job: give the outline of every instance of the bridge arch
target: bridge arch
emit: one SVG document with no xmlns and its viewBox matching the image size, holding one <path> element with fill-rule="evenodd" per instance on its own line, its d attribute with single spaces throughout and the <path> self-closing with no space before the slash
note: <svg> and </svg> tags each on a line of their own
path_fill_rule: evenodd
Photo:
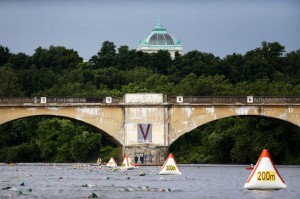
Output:
<svg viewBox="0 0 300 199">
<path fill-rule="evenodd" d="M 117 140 L 109 134 L 103 130 L 97 127 L 92 124 L 85 122 L 86 121 L 77 120 L 73 118 L 57 115 L 36 115 L 34 116 L 30 116 L 17 118 L 13 120 L 9 121 L 5 122 L 7 123 L 2 123 L 4 124 L 18 120 L 23 119 L 31 118 L 36 117 L 43 117 L 54 118 L 66 119 L 72 121 L 77 121 L 83 125 L 85 125 L 95 130 L 97 133 L 105 135 L 110 141 L 118 147 L 122 147 L 122 144 Z M 2 125 L 1 123 L 0 125 Z"/>
<path fill-rule="evenodd" d="M 70 106 L 64 107 L 48 107 L 43 106 L 39 107 L 7 107 L 1 109 L 1 115 L 4 116 L 0 118 L 0 125 L 11 121 L 23 118 L 39 116 L 50 116 L 70 119 L 71 120 L 76 120 L 100 130 L 112 140 L 118 147 L 124 146 L 124 138 L 123 134 L 120 134 L 120 129 L 122 129 L 123 121 L 123 117 L 122 110 L 115 107 L 79 107 L 74 107 Z"/>
<path fill-rule="evenodd" d="M 170 113 L 169 146 L 181 136 L 200 126 L 215 120 L 218 120 L 224 118 L 238 116 L 259 116 L 272 118 L 281 120 L 292 124 L 296 126 L 300 127 L 299 116 L 300 118 L 300 111 L 297 109 L 295 109 L 291 106 L 275 106 L 277 105 L 263 106 L 257 105 L 247 106 L 231 105 L 233 106 L 216 105 L 212 106 L 202 105 L 196 105 L 192 106 L 176 106 L 171 108 Z"/>
<path fill-rule="evenodd" d="M 260 153 L 262 149 L 269 149 L 273 154 L 276 161 L 280 164 L 296 164 L 300 154 L 298 145 L 299 141 L 300 127 L 284 120 L 272 117 L 260 116 L 244 115 L 242 116 L 236 116 L 221 118 L 202 125 L 182 135 L 170 145 L 170 151 L 175 154 L 179 162 L 184 163 L 190 162 L 191 163 L 231 163 L 246 164 L 257 161 L 257 154 Z"/>
<path fill-rule="evenodd" d="M 95 98 L 75 97 L 67 98 L 69 97 L 58 98 L 54 97 L 26 98 L 0 98 L 0 124 L 19 118 L 40 115 L 50 115 L 70 118 L 81 121 L 104 131 L 121 145 L 122 149 L 122 155 L 126 154 L 133 158 L 138 154 L 147 154 L 147 157 L 155 157 L 151 164 L 159 164 L 163 163 L 168 151 L 169 146 L 182 135 L 206 123 L 223 118 L 235 116 L 262 116 L 276 118 L 300 126 L 300 97 L 286 97 L 240 96 L 232 97 L 228 96 L 222 97 L 198 96 L 166 96 L 162 94 L 151 94 L 144 93 L 140 94 L 126 94 L 122 97 L 103 97 Z M 138 128 L 142 124 L 148 129 Z"/>
</svg>

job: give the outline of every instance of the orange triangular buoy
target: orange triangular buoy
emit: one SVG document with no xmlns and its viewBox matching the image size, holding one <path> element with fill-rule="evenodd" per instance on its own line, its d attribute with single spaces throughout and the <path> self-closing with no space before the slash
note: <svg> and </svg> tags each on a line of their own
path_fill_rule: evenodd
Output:
<svg viewBox="0 0 300 199">
<path fill-rule="evenodd" d="M 284 181 L 277 170 L 272 160 L 268 151 L 268 150 L 264 149 L 261 154 L 259 159 L 251 173 L 247 181 L 244 186 L 244 188 L 249 189 L 258 189 L 262 190 L 269 189 L 282 189 L 286 188 Z"/>
<path fill-rule="evenodd" d="M 106 167 L 117 167 L 117 164 L 113 157 L 111 157 L 109 161 L 106 165 Z"/>
<path fill-rule="evenodd" d="M 178 167 L 174 157 L 173 154 L 169 154 L 169 155 L 163 166 L 161 168 L 159 174 L 176 175 L 182 175 L 182 174 Z"/>
<path fill-rule="evenodd" d="M 129 155 L 125 155 L 125 157 L 121 166 L 122 171 L 124 169 L 128 170 L 136 168 L 135 167 L 131 160 L 128 156 Z"/>
</svg>

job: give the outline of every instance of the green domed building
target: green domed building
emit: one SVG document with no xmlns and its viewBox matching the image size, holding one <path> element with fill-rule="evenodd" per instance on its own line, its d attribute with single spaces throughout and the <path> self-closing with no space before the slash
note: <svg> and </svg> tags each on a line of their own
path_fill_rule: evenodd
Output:
<svg viewBox="0 0 300 199">
<path fill-rule="evenodd" d="M 179 54 L 182 54 L 183 50 L 179 39 L 177 39 L 171 35 L 166 31 L 167 29 L 163 27 L 160 23 L 160 19 L 158 16 L 158 20 L 157 24 L 150 34 L 144 39 L 139 41 L 138 45 L 137 50 L 149 53 L 153 53 L 158 51 L 159 50 L 167 50 L 170 54 L 173 59 L 175 57 L 175 53 L 177 50 Z"/>
</svg>

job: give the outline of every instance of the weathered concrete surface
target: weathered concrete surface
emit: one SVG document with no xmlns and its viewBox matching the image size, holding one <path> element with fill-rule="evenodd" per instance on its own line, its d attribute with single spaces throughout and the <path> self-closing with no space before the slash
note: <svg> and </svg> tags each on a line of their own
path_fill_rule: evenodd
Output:
<svg viewBox="0 0 300 199">
<path fill-rule="evenodd" d="M 119 162 L 121 162 L 125 153 L 133 159 L 138 155 L 144 154 L 144 164 L 158 165 L 163 163 L 168 154 L 168 147 L 182 135 L 204 124 L 221 118 L 244 115 L 271 117 L 295 124 L 300 127 L 300 97 L 255 97 L 251 96 L 243 97 L 183 97 L 185 96 L 167 98 L 161 94 L 126 94 L 123 99 L 106 97 L 101 99 L 99 103 L 93 103 L 99 99 L 87 98 L 62 99 L 56 98 L 48 99 L 44 101 L 39 99 L 31 104 L 32 99 L 12 99 L 8 98 L 0 99 L 0 124 L 21 118 L 35 116 L 47 115 L 63 117 L 79 120 L 102 130 L 119 146 Z M 20 103 L 25 100 L 27 103 Z M 77 99 L 77 103 L 73 102 Z"/>
<path fill-rule="evenodd" d="M 163 103 L 164 98 L 163 94 L 156 94 L 138 93 L 130 94 L 125 94 L 124 99 L 124 103 L 131 104 L 154 104 Z"/>
<path fill-rule="evenodd" d="M 242 105 L 212 105 L 214 106 L 206 105 L 185 105 L 187 104 L 171 106 L 169 110 L 169 144 L 171 144 L 176 140 L 182 135 L 192 130 L 197 127 L 209 122 L 227 117 L 236 116 L 246 115 L 251 116 L 259 116 L 270 117 L 283 120 L 294 124 L 300 127 L 300 104 L 292 105 Z"/>
<path fill-rule="evenodd" d="M 17 119 L 27 117 L 47 115 L 50 116 L 55 116 L 64 117 L 81 121 L 96 127 L 102 130 L 111 137 L 116 144 L 120 146 L 125 145 L 123 125 L 124 121 L 124 116 L 122 107 L 116 106 L 83 105 L 79 104 L 77 106 L 73 106 L 61 104 L 56 104 L 48 105 L 46 104 L 42 106 L 40 105 L 29 104 L 22 106 L 5 107 L 1 106 L 0 109 L 0 124 Z"/>
<path fill-rule="evenodd" d="M 169 151 L 169 147 L 167 146 L 148 145 L 144 144 L 146 145 L 138 145 L 126 146 L 125 149 L 124 154 L 127 154 L 131 159 L 133 161 L 142 165 L 162 165 L 166 159 L 168 155 Z M 140 161 L 139 163 L 139 159 L 140 157 Z"/>
<path fill-rule="evenodd" d="M 165 108 L 160 106 L 157 106 L 153 107 L 125 107 L 125 115 L 126 115 L 124 123 L 125 137 L 125 144 L 126 146 L 139 144 L 140 142 L 138 139 L 138 134 L 137 136 L 138 128 L 138 124 L 151 124 L 152 126 L 152 139 L 151 144 L 160 145 L 167 145 L 166 139 L 165 138 L 167 133 L 168 121 L 166 121 Z"/>
</svg>

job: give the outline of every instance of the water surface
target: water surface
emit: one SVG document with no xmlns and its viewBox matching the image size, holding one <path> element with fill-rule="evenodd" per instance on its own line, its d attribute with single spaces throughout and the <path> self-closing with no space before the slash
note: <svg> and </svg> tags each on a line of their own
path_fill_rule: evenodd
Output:
<svg viewBox="0 0 300 199">
<path fill-rule="evenodd" d="M 178 165 L 183 174 L 182 176 L 174 175 L 158 175 L 160 167 L 148 166 L 144 166 L 134 170 L 124 171 L 113 171 L 105 167 L 99 168 L 95 166 L 79 164 L 75 165 L 69 164 L 23 164 L 11 166 L 5 165 L 0 166 L 0 198 L 87 198 L 93 191 L 100 198 L 108 198 L 112 199 L 116 198 L 162 198 L 166 199 L 187 198 L 251 198 L 255 199 L 280 198 L 299 198 L 300 194 L 299 186 L 300 182 L 300 167 L 282 166 L 276 166 L 279 172 L 285 181 L 287 188 L 283 190 L 265 191 L 246 190 L 243 187 L 251 171 L 246 170 L 244 165 Z M 145 176 L 140 176 L 141 171 L 145 173 Z M 20 186 L 23 181 L 25 186 Z M 4 189 L 7 187 L 13 187 L 10 189 Z"/>
</svg>

